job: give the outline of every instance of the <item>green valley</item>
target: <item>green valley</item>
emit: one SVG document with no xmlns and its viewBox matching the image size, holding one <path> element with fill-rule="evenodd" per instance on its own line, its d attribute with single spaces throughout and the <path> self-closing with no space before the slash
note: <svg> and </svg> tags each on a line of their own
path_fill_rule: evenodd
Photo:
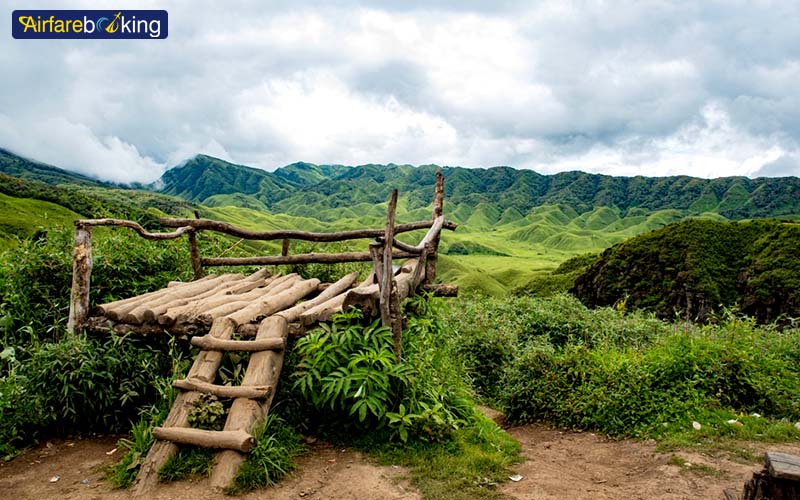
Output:
<svg viewBox="0 0 800 500">
<path fill-rule="evenodd" d="M 549 175 L 506 167 L 475 169 L 453 167 L 393 165 L 364 165 L 356 167 L 295 163 L 270 172 L 199 155 L 165 172 L 157 183 L 136 189 L 105 183 L 0 151 L 0 194 L 55 203 L 85 217 L 123 217 L 138 221 L 148 227 L 158 227 L 157 218 L 166 215 L 187 216 L 197 209 L 203 217 L 222 220 L 245 227 L 264 230 L 286 228 L 321 231 L 383 225 L 389 190 L 399 188 L 398 219 L 401 223 L 428 218 L 435 170 L 441 169 L 446 179 L 445 214 L 460 225 L 457 231 L 443 235 L 441 277 L 468 290 L 478 290 L 495 295 L 538 287 L 537 283 L 569 257 L 601 251 L 630 238 L 690 217 L 719 221 L 771 217 L 798 218 L 800 214 L 800 178 L 779 179 L 730 177 L 721 179 L 618 177 L 572 172 Z M 26 213 L 8 197 L 1 213 L 10 221 L 14 212 Z M 41 224 L 35 217 L 17 217 L 17 224 Z M 411 243 L 416 235 L 403 235 Z M 64 215 L 55 222 L 64 223 Z"/>
</svg>

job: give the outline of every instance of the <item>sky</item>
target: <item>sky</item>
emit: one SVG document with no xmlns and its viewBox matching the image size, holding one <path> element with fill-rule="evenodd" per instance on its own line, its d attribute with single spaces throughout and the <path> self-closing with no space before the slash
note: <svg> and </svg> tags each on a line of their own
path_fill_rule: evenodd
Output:
<svg viewBox="0 0 800 500">
<path fill-rule="evenodd" d="M 354 165 L 369 163 L 430 164 L 487 167 L 505 165 L 548 173 L 576 170 L 613 175 L 784 176 L 800 174 L 800 1 L 733 1 L 525 2 L 464 0 L 356 2 L 248 1 L 13 0 L 2 3 L 6 18 L 0 30 L 0 146 L 18 154 L 104 179 L 120 182 L 152 182 L 171 167 L 199 153 L 269 170 L 297 161 Z M 14 9 L 53 9 L 163 9 L 169 12 L 169 37 L 164 40 L 13 40 L 8 19 Z"/>
</svg>

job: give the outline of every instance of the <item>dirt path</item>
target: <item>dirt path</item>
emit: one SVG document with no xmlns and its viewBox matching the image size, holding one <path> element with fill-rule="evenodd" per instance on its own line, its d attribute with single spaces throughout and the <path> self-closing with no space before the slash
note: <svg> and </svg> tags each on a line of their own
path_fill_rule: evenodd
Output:
<svg viewBox="0 0 800 500">
<path fill-rule="evenodd" d="M 521 481 L 504 484 L 501 489 L 511 497 L 526 500 L 585 499 L 658 499 L 667 500 L 690 499 L 722 499 L 724 489 L 729 488 L 740 493 L 743 483 L 762 465 L 735 460 L 729 456 L 711 456 L 689 451 L 656 453 L 656 443 L 627 440 L 612 440 L 592 433 L 564 432 L 537 425 L 508 428 L 510 434 L 521 443 L 526 461 L 515 467 L 515 472 L 524 477 Z M 800 453 L 800 444 L 774 445 L 759 443 L 740 443 L 742 447 L 761 457 L 766 450 L 774 449 L 796 454 Z"/>
<path fill-rule="evenodd" d="M 628 440 L 614 441 L 588 433 L 569 433 L 534 425 L 507 429 L 521 443 L 527 461 L 514 468 L 523 479 L 502 485 L 501 490 L 513 498 L 530 500 L 571 499 L 673 499 L 722 498 L 723 488 L 740 489 L 743 482 L 759 464 L 740 463 L 728 458 L 712 457 L 686 452 L 660 454 L 655 452 L 655 445 Z M 90 500 L 111 500 L 129 498 L 126 491 L 113 490 L 102 478 L 102 468 L 120 458 L 119 452 L 107 455 L 117 445 L 114 436 L 80 440 L 56 441 L 41 445 L 10 462 L 0 462 L 0 498 L 21 500 L 51 498 Z M 358 452 L 315 445 L 310 452 L 300 458 L 297 472 L 269 492 L 269 497 L 278 500 L 299 499 L 420 499 L 420 495 L 403 479 L 408 473 L 401 468 L 376 465 Z M 162 485 L 154 499 L 199 500 L 222 497 L 210 493 L 205 480 Z M 773 446 L 761 444 L 744 444 L 758 454 L 771 448 L 800 454 L 800 444 Z M 263 498 L 264 490 L 238 497 L 248 499 Z M 676 464 L 681 460 L 689 462 L 691 466 Z M 56 475 L 61 477 L 57 482 L 49 482 Z"/>
</svg>

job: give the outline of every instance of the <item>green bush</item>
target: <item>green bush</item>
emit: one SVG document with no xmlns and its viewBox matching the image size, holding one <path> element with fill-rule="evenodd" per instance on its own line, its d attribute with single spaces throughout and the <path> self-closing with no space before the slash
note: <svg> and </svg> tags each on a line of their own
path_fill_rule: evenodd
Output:
<svg viewBox="0 0 800 500">
<path fill-rule="evenodd" d="M 335 316 L 332 324 L 322 326 L 297 342 L 296 351 L 299 358 L 294 374 L 294 387 L 309 406 L 308 412 L 323 417 L 325 428 L 357 432 L 384 431 L 403 441 L 410 439 L 441 440 L 473 417 L 473 408 L 459 367 L 453 365 L 453 359 L 445 341 L 437 337 L 441 330 L 436 311 L 425 299 L 416 299 L 408 305 L 416 313 L 410 318 L 403 340 L 403 361 L 396 360 L 391 332 L 376 322 L 365 325 L 358 310 L 352 310 Z"/>
<path fill-rule="evenodd" d="M 782 418 L 794 423 L 800 419 L 800 330 L 756 325 L 754 321 L 729 314 L 718 319 L 718 324 L 702 326 L 685 323 L 668 324 L 640 312 L 626 313 L 621 308 L 589 310 L 572 297 L 559 296 L 551 298 L 512 297 L 505 299 L 463 298 L 446 313 L 446 325 L 462 338 L 458 351 L 480 395 L 501 407 L 510 421 L 517 423 L 540 421 L 571 428 L 592 429 L 613 435 L 658 437 L 691 427 L 691 421 L 704 419 L 718 423 L 719 415 L 728 415 L 722 422 L 755 412 L 777 425 Z M 764 432 L 760 436 L 799 434 L 795 428 Z M 733 431 L 722 426 L 718 432 L 726 435 Z M 746 434 L 748 438 L 760 439 L 759 435 Z"/>
</svg>

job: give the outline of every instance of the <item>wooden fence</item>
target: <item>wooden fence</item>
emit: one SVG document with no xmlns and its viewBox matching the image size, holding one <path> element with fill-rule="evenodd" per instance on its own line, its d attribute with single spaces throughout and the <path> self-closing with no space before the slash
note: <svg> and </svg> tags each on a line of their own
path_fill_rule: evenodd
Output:
<svg viewBox="0 0 800 500">
<path fill-rule="evenodd" d="M 195 280 L 202 278 L 206 267 L 219 266 L 303 264 L 313 263 L 372 262 L 375 287 L 366 293 L 377 302 L 383 325 L 391 328 L 394 337 L 396 354 L 400 355 L 402 324 L 400 313 L 400 303 L 421 285 L 427 285 L 430 290 L 435 275 L 440 235 L 443 229 L 455 230 L 458 225 L 445 219 L 443 214 L 444 182 L 441 172 L 437 171 L 431 220 L 402 224 L 395 224 L 398 190 L 393 190 L 389 199 L 386 226 L 382 229 L 366 229 L 325 233 L 290 230 L 262 232 L 239 228 L 224 222 L 199 218 L 193 219 L 164 218 L 159 221 L 165 227 L 176 229 L 171 232 L 149 232 L 135 222 L 116 219 L 79 220 L 75 222 L 75 243 L 73 257 L 73 273 L 68 330 L 74 332 L 81 330 L 85 325 L 89 312 L 90 286 L 92 267 L 92 228 L 96 226 L 113 226 L 130 228 L 147 240 L 168 240 L 187 237 Z M 282 255 L 246 257 L 202 257 L 196 236 L 199 231 L 212 231 L 249 240 L 271 241 L 282 240 Z M 318 242 L 334 242 L 373 238 L 367 252 L 321 253 L 305 253 L 290 255 L 290 240 Z M 429 229 L 421 241 L 414 246 L 398 241 L 395 235 L 421 229 Z M 395 277 L 392 265 L 393 259 L 410 259 L 405 272 Z"/>
</svg>

